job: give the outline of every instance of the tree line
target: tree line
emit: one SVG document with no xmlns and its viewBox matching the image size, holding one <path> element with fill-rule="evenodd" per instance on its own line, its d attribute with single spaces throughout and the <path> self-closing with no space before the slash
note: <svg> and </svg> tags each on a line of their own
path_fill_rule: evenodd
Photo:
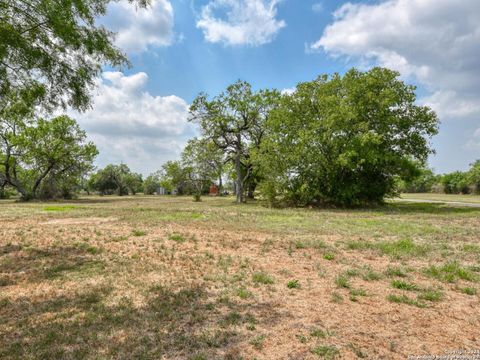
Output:
<svg viewBox="0 0 480 360">
<path fill-rule="evenodd" d="M 113 34 L 96 22 L 96 18 L 105 14 L 109 0 L 60 0 L 54 2 L 43 0 L 1 2 L 0 7 L 0 163 L 0 196 L 6 197 L 12 190 L 25 200 L 39 198 L 71 197 L 80 189 L 120 195 L 142 191 L 150 193 L 155 186 L 192 194 L 199 200 L 209 183 L 215 182 L 222 189 L 224 179 L 231 179 L 237 203 L 258 195 L 272 204 L 286 204 L 298 206 L 331 204 L 349 206 L 383 202 L 384 197 L 396 195 L 402 180 L 407 183 L 416 177 L 432 150 L 428 140 L 438 132 L 438 118 L 430 108 L 416 104 L 415 88 L 401 81 L 398 73 L 384 68 L 377 68 L 364 72 L 353 69 L 343 74 L 323 75 L 312 81 L 299 84 L 291 95 L 268 89 L 255 90 L 246 82 L 240 80 L 212 98 L 204 93 L 198 95 L 190 107 L 190 120 L 198 125 L 201 135 L 188 143 L 179 161 L 166 163 L 160 171 L 143 180 L 140 175 L 131 172 L 125 164 L 109 166 L 93 173 L 93 161 L 98 152 L 75 121 L 66 115 L 54 116 L 67 108 L 84 111 L 91 105 L 91 90 L 104 65 L 119 68 L 130 65 L 123 52 L 113 44 Z M 148 0 L 133 1 L 140 6 L 147 6 Z"/>
<path fill-rule="evenodd" d="M 216 183 L 221 190 L 225 179 L 239 202 L 258 196 L 273 205 L 314 206 L 332 205 L 351 206 L 381 203 L 386 197 L 395 195 L 407 184 L 412 184 L 421 177 L 429 154 L 433 153 L 428 140 L 438 132 L 438 118 L 430 108 L 416 104 L 415 88 L 400 81 L 398 73 L 382 67 L 363 72 L 353 69 L 343 75 L 321 76 L 312 81 L 298 84 L 294 93 L 284 94 L 276 90 L 254 90 L 248 82 L 237 81 L 215 97 L 202 93 L 197 96 L 190 107 L 190 121 L 199 125 L 200 137 L 190 140 L 183 151 L 180 160 L 167 162 L 161 169 L 144 180 L 144 192 L 149 194 L 159 187 L 182 194 L 193 194 L 197 200 L 207 192 L 210 184 Z M 112 176 L 110 191 L 120 193 L 129 186 L 117 186 Z M 108 167 L 93 176 L 105 174 Z"/>
<path fill-rule="evenodd" d="M 480 159 L 471 164 L 469 169 L 466 171 L 456 171 L 444 174 L 435 174 L 432 169 L 425 167 L 419 167 L 417 176 L 412 179 L 405 181 L 399 181 L 398 185 L 401 192 L 420 193 L 432 192 L 433 193 L 458 194 L 480 194 Z"/>
</svg>

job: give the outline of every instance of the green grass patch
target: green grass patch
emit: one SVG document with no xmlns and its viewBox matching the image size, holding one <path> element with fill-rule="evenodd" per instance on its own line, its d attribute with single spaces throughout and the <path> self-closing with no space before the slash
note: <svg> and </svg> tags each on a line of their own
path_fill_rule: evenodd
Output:
<svg viewBox="0 0 480 360">
<path fill-rule="evenodd" d="M 296 289 L 300 288 L 300 285 L 299 280 L 289 280 L 287 284 L 287 288 L 292 289 Z"/>
<path fill-rule="evenodd" d="M 174 234 L 170 234 L 168 238 L 173 241 L 178 243 L 182 243 L 186 241 L 185 237 L 181 234 L 175 233 Z"/>
<path fill-rule="evenodd" d="M 237 290 L 237 296 L 241 298 L 242 299 L 247 299 L 252 297 L 253 296 L 252 292 L 247 289 L 248 288 L 242 287 L 238 289 Z"/>
<path fill-rule="evenodd" d="M 387 300 L 394 303 L 401 303 L 410 305 L 415 306 L 421 308 L 425 308 L 426 304 L 415 299 L 410 298 L 404 294 L 402 295 L 391 294 L 387 296 Z"/>
<path fill-rule="evenodd" d="M 264 336 L 266 335 L 259 335 L 257 336 L 256 336 L 252 339 L 251 339 L 249 343 L 254 347 L 257 349 L 259 349 L 263 348 L 264 342 L 266 337 Z"/>
<path fill-rule="evenodd" d="M 274 278 L 270 275 L 264 272 L 257 272 L 252 275 L 252 279 L 254 283 L 259 284 L 265 284 L 263 285 L 273 284 L 274 282 Z"/>
<path fill-rule="evenodd" d="M 316 328 L 318 329 L 313 329 L 310 333 L 310 335 L 311 337 L 324 339 L 332 335 L 328 330 L 320 329 Z"/>
<path fill-rule="evenodd" d="M 146 231 L 137 229 L 133 229 L 135 230 L 132 230 L 132 235 L 138 237 L 144 236 L 148 233 Z"/>
<path fill-rule="evenodd" d="M 403 278 L 408 277 L 408 271 L 406 268 L 398 266 L 389 266 L 385 271 L 385 275 L 389 277 L 399 277 Z"/>
<path fill-rule="evenodd" d="M 390 283 L 393 288 L 410 291 L 419 291 L 420 289 L 416 284 L 410 283 L 400 280 L 394 280 Z"/>
<path fill-rule="evenodd" d="M 330 261 L 331 261 L 335 259 L 335 255 L 332 253 L 325 253 L 323 256 L 324 259 Z"/>
<path fill-rule="evenodd" d="M 77 206 L 71 205 L 52 205 L 48 206 L 43 207 L 43 211 L 48 212 L 64 212 L 73 210 L 78 208 Z"/>
<path fill-rule="evenodd" d="M 351 286 L 348 279 L 345 275 L 339 275 L 335 280 L 335 284 L 340 288 L 344 288 L 349 289 Z"/>
<path fill-rule="evenodd" d="M 322 345 L 316 347 L 311 350 L 312 353 L 324 359 L 331 360 L 337 358 L 339 354 L 339 350 L 334 346 L 326 345 Z"/>
<path fill-rule="evenodd" d="M 429 247 L 417 244 L 410 238 L 406 238 L 395 241 L 387 241 L 373 242 L 362 240 L 348 241 L 346 244 L 348 250 L 376 250 L 382 255 L 386 255 L 398 259 L 416 257 L 423 257 L 430 251 Z"/>
<path fill-rule="evenodd" d="M 445 282 L 454 283 L 459 280 L 463 280 L 471 282 L 475 282 L 478 281 L 478 275 L 471 269 L 464 266 L 455 261 L 444 264 L 445 265 L 440 266 L 432 265 L 424 270 L 425 274 L 438 280 Z"/>
<path fill-rule="evenodd" d="M 366 269 L 365 273 L 362 275 L 362 279 L 366 281 L 376 281 L 381 279 L 382 277 L 382 275 L 380 273 L 376 272 L 371 269 Z"/>
<path fill-rule="evenodd" d="M 426 300 L 432 302 L 438 302 L 442 300 L 444 295 L 442 291 L 437 289 L 427 289 L 422 291 L 417 297 L 420 300 Z"/>
<path fill-rule="evenodd" d="M 386 241 L 375 244 L 375 248 L 377 248 L 383 255 L 387 255 L 394 258 L 400 258 L 421 257 L 426 255 L 429 249 L 423 245 L 417 245 L 411 238 L 403 239 L 391 242 Z"/>
<path fill-rule="evenodd" d="M 461 289 L 461 292 L 467 295 L 472 295 L 470 296 L 476 295 L 477 291 L 476 288 L 470 287 L 465 287 Z"/>
</svg>

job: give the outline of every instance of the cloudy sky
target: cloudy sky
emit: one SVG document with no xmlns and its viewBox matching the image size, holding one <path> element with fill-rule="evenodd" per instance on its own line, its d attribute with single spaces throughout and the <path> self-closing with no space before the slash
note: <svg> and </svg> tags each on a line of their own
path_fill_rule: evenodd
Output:
<svg viewBox="0 0 480 360">
<path fill-rule="evenodd" d="M 134 170 L 145 174 L 157 170 L 163 162 L 177 158 L 186 140 L 195 135 L 196 129 L 187 122 L 189 104 L 200 91 L 215 95 L 237 79 L 247 80 L 257 88 L 292 89 L 298 82 L 313 80 L 318 74 L 338 72 L 342 73 L 354 66 L 365 70 L 378 64 L 400 71 L 404 80 L 418 86 L 418 102 L 435 108 L 441 120 L 440 134 L 432 141 L 437 154 L 430 159 L 430 165 L 438 172 L 467 169 L 470 162 L 480 158 L 480 0 L 366 0 L 362 1 L 304 0 L 153 0 L 149 9 L 136 9 L 122 0 L 111 5 L 107 16 L 98 21 L 117 33 L 116 42 L 129 55 L 133 68 L 121 72 L 106 68 L 93 95 L 94 101 L 92 110 L 75 116 L 101 151 L 96 165 L 125 162 Z"/>
</svg>

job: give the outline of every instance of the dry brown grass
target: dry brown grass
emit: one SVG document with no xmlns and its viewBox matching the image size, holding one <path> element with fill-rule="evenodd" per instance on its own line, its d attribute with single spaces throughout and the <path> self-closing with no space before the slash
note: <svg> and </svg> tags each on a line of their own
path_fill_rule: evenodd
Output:
<svg viewBox="0 0 480 360">
<path fill-rule="evenodd" d="M 189 197 L 87 198 L 71 203 L 41 204 L 0 203 L 0 359 L 281 359 L 356 358 L 405 359 L 408 355 L 442 354 L 447 350 L 480 348 L 480 328 L 479 295 L 463 289 L 477 289 L 480 276 L 480 209 L 443 207 L 439 204 L 397 204 L 378 209 L 356 210 L 267 209 L 258 204 L 234 205 L 231 199 L 208 199 L 196 204 Z"/>
</svg>

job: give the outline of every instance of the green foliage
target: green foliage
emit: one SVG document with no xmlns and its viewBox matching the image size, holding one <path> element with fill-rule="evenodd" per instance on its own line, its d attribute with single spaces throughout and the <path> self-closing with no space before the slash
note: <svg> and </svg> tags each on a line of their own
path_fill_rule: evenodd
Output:
<svg viewBox="0 0 480 360">
<path fill-rule="evenodd" d="M 142 190 L 143 182 L 141 175 L 131 171 L 128 166 L 124 164 L 116 165 L 111 164 L 91 175 L 91 176 L 88 182 L 88 187 L 93 190 L 98 192 L 103 195 L 107 195 L 115 193 L 120 196 L 130 194 L 134 195 Z"/>
<path fill-rule="evenodd" d="M 259 157 L 263 170 L 264 182 L 268 197 L 286 201 L 298 205 L 318 205 L 328 203 L 347 206 L 382 202 L 385 196 L 395 195 L 396 178 L 409 178 L 415 171 L 417 162 L 423 163 L 432 151 L 427 140 L 437 133 L 438 121 L 434 112 L 427 107 L 417 106 L 414 86 L 408 86 L 398 79 L 399 74 L 387 69 L 375 68 L 367 72 L 362 72 L 352 69 L 344 75 L 321 76 L 314 81 L 299 84 L 293 94 L 283 96 L 279 108 L 272 111 L 266 122 L 266 136 L 261 146 Z"/>
<path fill-rule="evenodd" d="M 442 176 L 440 182 L 443 186 L 445 193 L 450 194 L 466 194 L 470 193 L 469 184 L 467 173 L 457 171 L 452 173 L 446 174 Z"/>
<path fill-rule="evenodd" d="M 188 175 L 186 170 L 180 161 L 167 161 L 162 167 L 159 173 L 160 175 L 160 186 L 164 188 L 166 191 L 171 192 L 176 191 L 178 195 L 182 195 L 191 193 L 188 180 Z"/>
<path fill-rule="evenodd" d="M 193 193 L 195 201 L 200 201 L 202 194 L 208 193 L 209 186 L 218 179 L 219 189 L 222 187 L 222 179 L 224 164 L 224 159 L 223 152 L 211 141 L 194 138 L 188 142 L 182 153 L 182 166 L 185 171 L 187 177 L 187 181 Z"/>
<path fill-rule="evenodd" d="M 399 192 L 410 193 L 422 193 L 431 192 L 434 186 L 439 182 L 440 178 L 437 174 L 436 176 L 432 170 L 432 169 L 419 165 L 418 165 L 417 169 L 411 175 L 411 177 L 399 182 L 398 187 Z"/>
<path fill-rule="evenodd" d="M 210 100 L 206 94 L 202 93 L 194 100 L 190 108 L 190 120 L 199 123 L 204 138 L 213 143 L 218 150 L 225 154 L 227 161 L 231 162 L 235 170 L 235 182 L 237 202 L 244 202 L 244 189 L 247 188 L 251 198 L 257 184 L 258 177 L 257 168 L 252 159 L 252 155 L 262 142 L 264 134 L 264 123 L 269 115 L 271 109 L 275 107 L 280 96 L 278 91 L 261 90 L 255 93 L 248 82 L 238 81 L 231 85 L 222 93 Z"/>
<path fill-rule="evenodd" d="M 35 198 L 71 198 L 80 185 L 83 175 L 92 169 L 92 162 L 98 152 L 94 144 L 86 141 L 86 135 L 74 120 L 65 115 L 58 116 L 50 120 L 34 117 L 33 112 L 35 101 L 27 102 L 18 98 L 11 98 L 8 106 L 0 110 L 0 188 L 10 187 L 19 192 L 24 200 Z"/>
<path fill-rule="evenodd" d="M 473 190 L 476 194 L 480 194 L 480 160 L 477 160 L 472 164 L 470 169 L 467 174 L 467 178 L 470 185 L 471 184 L 473 188 Z"/>
<path fill-rule="evenodd" d="M 197 194 L 202 194 L 204 190 L 208 191 L 208 186 L 212 183 L 217 182 L 219 192 L 221 192 L 223 183 L 222 177 L 224 172 L 225 164 L 225 156 L 223 151 L 217 147 L 212 140 L 194 138 L 189 141 L 182 152 L 182 162 L 188 173 L 190 181 Z"/>
<path fill-rule="evenodd" d="M 101 71 L 104 63 L 115 67 L 129 64 L 120 50 L 113 45 L 113 35 L 97 22 L 98 17 L 105 15 L 109 0 L 60 0 L 56 1 L 30 0 L 28 1 L 1 1 L 0 6 L 0 85 L 0 100 L 9 92 L 18 93 L 33 86 L 41 87 L 46 96 L 41 105 L 47 108 L 68 105 L 81 110 L 86 109 L 90 102 L 90 90 Z M 145 6 L 146 0 L 139 0 L 138 4 Z"/>
<path fill-rule="evenodd" d="M 153 195 L 157 190 L 160 186 L 160 172 L 156 172 L 151 174 L 143 181 L 143 193 L 146 195 Z"/>
</svg>

